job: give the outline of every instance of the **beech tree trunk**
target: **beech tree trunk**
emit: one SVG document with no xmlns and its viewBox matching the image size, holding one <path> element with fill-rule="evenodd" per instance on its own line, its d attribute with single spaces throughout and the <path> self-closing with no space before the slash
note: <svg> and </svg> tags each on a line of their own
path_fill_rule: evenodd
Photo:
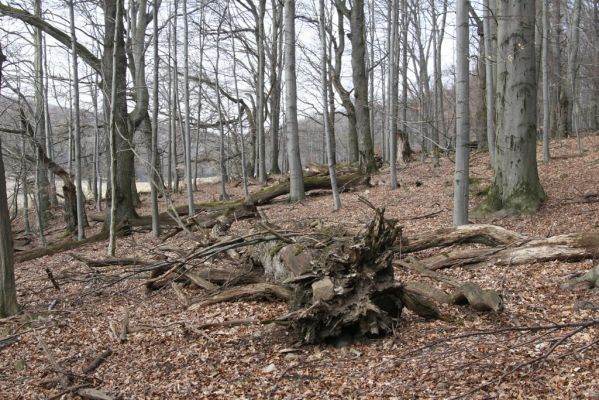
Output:
<svg viewBox="0 0 599 400">
<path fill-rule="evenodd" d="M 498 47 L 497 124 L 497 144 L 495 175 L 488 197 L 481 207 L 481 211 L 490 212 L 501 210 L 511 214 L 535 213 L 546 198 L 538 177 L 536 155 L 537 93 L 536 67 L 534 54 L 535 0 L 501 0 L 499 8 Z"/>
<path fill-rule="evenodd" d="M 8 205 L 4 165 L 2 155 L 2 144 L 0 139 L 0 318 L 7 317 L 16 314 L 19 310 L 16 293 L 14 270 L 13 240 Z M 0 42 L 0 89 L 2 86 L 3 68 L 3 64 L 6 59 L 2 49 L 2 45 Z"/>
<path fill-rule="evenodd" d="M 458 0 L 456 21 L 457 25 L 456 52 L 456 152 L 454 187 L 453 224 L 457 226 L 468 224 L 469 177 L 469 149 L 470 123 L 469 100 L 469 43 L 468 0 Z"/>
<path fill-rule="evenodd" d="M 289 164 L 290 188 L 290 201 L 300 201 L 305 197 L 303 175 L 300 154 L 299 137 L 297 117 L 297 99 L 296 76 L 295 53 L 296 49 L 295 34 L 295 0 L 285 0 L 285 71 L 287 102 L 286 100 L 287 112 L 287 149 Z"/>
</svg>

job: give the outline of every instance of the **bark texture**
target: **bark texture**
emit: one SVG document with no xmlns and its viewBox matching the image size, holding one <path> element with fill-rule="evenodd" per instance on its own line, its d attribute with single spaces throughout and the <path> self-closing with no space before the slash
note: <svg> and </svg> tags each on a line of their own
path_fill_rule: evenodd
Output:
<svg viewBox="0 0 599 400">
<path fill-rule="evenodd" d="M 497 140 L 495 177 L 488 196 L 480 210 L 484 212 L 493 212 L 502 210 L 510 214 L 528 214 L 536 212 L 546 197 L 538 176 L 536 154 L 537 88 L 534 41 L 535 19 L 535 1 L 501 0 L 499 4 L 497 97 Z"/>
</svg>

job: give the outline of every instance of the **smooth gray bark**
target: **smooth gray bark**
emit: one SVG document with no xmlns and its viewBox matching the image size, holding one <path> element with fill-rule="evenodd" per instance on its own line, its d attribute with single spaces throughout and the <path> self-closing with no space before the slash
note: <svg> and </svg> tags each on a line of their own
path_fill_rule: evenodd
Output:
<svg viewBox="0 0 599 400">
<path fill-rule="evenodd" d="M 191 160 L 191 123 L 189 83 L 189 35 L 187 5 L 187 0 L 183 0 L 183 6 L 182 10 L 184 26 L 183 42 L 184 44 L 184 99 L 185 125 L 184 129 L 185 163 L 185 170 L 187 189 L 188 211 L 190 216 L 194 214 L 194 208 Z"/>
<path fill-rule="evenodd" d="M 468 225 L 469 177 L 469 146 L 468 146 L 470 130 L 469 93 L 469 43 L 468 0 L 457 0 L 456 25 L 457 25 L 456 40 L 456 152 L 454 186 L 453 221 L 454 226 Z"/>
<path fill-rule="evenodd" d="M 397 176 L 397 142 L 398 120 L 398 99 L 399 57 L 399 34 L 398 30 L 399 26 L 399 0 L 392 0 L 391 5 L 391 11 L 389 43 L 389 74 L 388 78 L 389 90 L 389 111 L 388 134 L 390 142 L 390 155 L 389 159 L 390 167 L 390 184 L 392 191 L 398 188 Z"/>
<path fill-rule="evenodd" d="M 289 166 L 290 184 L 290 190 L 289 195 L 290 201 L 301 201 L 305 196 L 304 189 L 303 174 L 300 155 L 299 137 L 297 115 L 297 99 L 296 76 L 295 53 L 296 49 L 295 34 L 295 0 L 285 0 L 284 6 L 285 32 L 285 70 L 286 92 L 286 116 L 287 150 Z"/>
<path fill-rule="evenodd" d="M 543 105 L 543 160 L 546 164 L 550 159 L 550 151 L 549 147 L 550 135 L 550 105 L 549 82 L 549 65 L 548 61 L 549 41 L 549 23 L 548 14 L 549 0 L 542 0 L 542 37 L 542 69 Z"/>
<path fill-rule="evenodd" d="M 535 213 L 546 197 L 538 177 L 536 151 L 537 95 L 537 86 L 534 42 L 535 32 L 535 0 L 500 0 L 498 10 L 498 38 L 497 131 L 497 143 L 495 176 L 487 198 L 480 210 L 489 212 L 501 210 L 511 214 Z"/>
<path fill-rule="evenodd" d="M 17 301 L 14 268 L 13 241 L 8 207 L 4 165 L 2 155 L 2 145 L 0 140 L 0 318 L 7 317 L 18 313 L 19 309 Z M 2 73 L 2 64 L 5 59 L 0 46 L 0 84 Z"/>
<path fill-rule="evenodd" d="M 44 97 L 45 90 L 44 87 L 44 73 L 43 44 L 42 29 L 38 28 L 34 28 L 34 36 L 35 56 L 34 65 L 35 75 L 34 79 L 35 93 L 35 113 L 34 117 L 35 123 L 35 131 L 36 139 L 41 143 L 46 143 L 46 117 Z M 48 171 L 43 162 L 36 162 L 36 175 L 37 191 L 36 196 L 38 207 L 41 217 L 42 226 L 39 230 L 43 230 L 43 226 L 48 218 L 50 205 Z M 41 0 L 34 0 L 34 12 L 36 16 L 41 17 L 42 13 Z"/>
<path fill-rule="evenodd" d="M 581 9 L 581 0 L 575 0 L 573 6 L 572 15 L 570 20 L 568 48 L 568 55 L 566 75 L 565 96 L 564 105 L 565 103 L 565 131 L 567 135 L 573 134 L 573 109 L 576 98 L 576 79 L 579 66 L 578 54 L 579 48 L 580 27 Z M 595 51 L 599 51 L 597 48 Z"/>
<path fill-rule="evenodd" d="M 153 77 L 153 92 L 152 127 L 151 150 L 150 177 L 151 193 L 152 234 L 156 237 L 160 237 L 160 232 L 159 212 L 158 203 L 158 194 L 159 176 L 157 172 L 158 158 L 158 130 L 159 94 L 158 90 L 159 82 L 159 40 L 158 17 L 159 1 L 153 5 L 153 31 L 154 35 L 153 46 L 153 56 L 154 60 Z"/>
<path fill-rule="evenodd" d="M 122 26 L 121 7 L 120 0 L 116 0 L 114 19 L 113 44 L 112 49 L 111 76 L 112 80 L 109 105 L 110 109 L 110 155 L 111 165 L 110 169 L 111 177 L 111 197 L 109 231 L 109 238 L 108 255 L 114 257 L 116 249 L 117 204 L 117 187 L 118 183 L 117 176 L 117 168 L 118 162 L 117 157 L 118 143 L 117 145 L 118 127 L 117 119 L 118 107 L 116 100 L 118 87 L 117 67 L 119 60 L 119 36 L 122 35 Z"/>
<path fill-rule="evenodd" d="M 77 213 L 77 239 L 81 240 L 85 239 L 85 222 L 84 197 L 82 189 L 81 136 L 79 100 L 79 85 L 78 62 L 75 27 L 74 5 L 74 1 L 71 0 L 69 6 L 70 26 L 72 42 L 71 51 L 72 68 L 73 112 L 73 125 L 74 143 L 75 165 L 76 191 Z"/>
<path fill-rule="evenodd" d="M 326 142 L 327 160 L 333 198 L 334 210 L 341 208 L 341 202 L 337 185 L 336 169 L 334 153 L 334 138 L 330 129 L 328 107 L 328 88 L 327 57 L 327 49 L 325 25 L 325 11 L 324 0 L 319 0 L 319 26 L 321 54 L 321 90 L 323 113 L 323 127 L 325 132 Z"/>
<path fill-rule="evenodd" d="M 493 34 L 491 26 L 495 21 L 491 12 L 489 0 L 484 0 L 483 9 L 484 48 L 485 50 L 485 66 L 486 72 L 485 76 L 486 82 L 485 86 L 486 104 L 486 122 L 487 142 L 491 166 L 493 167 L 495 162 L 496 144 L 495 119 L 496 118 L 495 107 L 495 83 L 493 71 L 493 66 L 495 63 L 496 53 L 493 48 Z"/>
</svg>

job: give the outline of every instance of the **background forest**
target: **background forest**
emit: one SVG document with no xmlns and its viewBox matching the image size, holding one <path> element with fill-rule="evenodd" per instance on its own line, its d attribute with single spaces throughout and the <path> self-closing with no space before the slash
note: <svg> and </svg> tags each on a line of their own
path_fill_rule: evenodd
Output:
<svg viewBox="0 0 599 400">
<path fill-rule="evenodd" d="M 599 0 L 384 0 L 198 0 L 0 1 L 0 397 L 13 398 L 419 398 L 595 398 L 599 396 L 598 339 L 599 235 L 597 231 L 599 120 Z"/>
</svg>

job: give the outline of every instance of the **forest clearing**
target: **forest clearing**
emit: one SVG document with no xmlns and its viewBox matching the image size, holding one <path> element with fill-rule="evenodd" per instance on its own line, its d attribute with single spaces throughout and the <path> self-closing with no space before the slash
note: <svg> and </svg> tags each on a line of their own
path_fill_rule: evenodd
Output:
<svg viewBox="0 0 599 400">
<path fill-rule="evenodd" d="M 148 272 L 130 276 L 137 266 L 91 266 L 79 260 L 105 260 L 106 240 L 16 265 L 17 294 L 24 313 L 0 320 L 0 391 L 4 398 L 72 398 L 62 386 L 50 383 L 64 374 L 70 378 L 69 388 L 97 388 L 109 398 L 436 398 L 597 398 L 599 394 L 598 338 L 599 308 L 597 289 L 565 288 L 565 283 L 596 265 L 592 258 L 573 262 L 553 261 L 528 264 L 449 268 L 440 270 L 451 279 L 474 282 L 500 293 L 504 303 L 502 312 L 479 312 L 468 306 L 439 305 L 445 320 L 426 320 L 405 309 L 391 336 L 348 343 L 304 345 L 282 325 L 259 323 L 288 313 L 285 301 L 242 300 L 189 307 L 210 292 L 188 282 L 147 292 Z M 366 227 L 373 217 L 373 210 L 357 199 L 360 195 L 377 207 L 384 207 L 386 217 L 397 219 L 406 237 L 451 227 L 452 161 L 443 158 L 439 168 L 433 168 L 430 161 L 415 161 L 400 168 L 400 190 L 391 192 L 384 183 L 389 179 L 385 169 L 370 178 L 374 186 L 340 194 L 345 207 L 333 212 L 329 195 L 320 191 L 299 203 L 288 203 L 283 196 L 272 204 L 259 207 L 260 214 L 281 231 L 308 232 L 337 225 L 354 234 Z M 531 239 L 598 230 L 596 193 L 599 170 L 599 136 L 583 137 L 583 154 L 579 154 L 575 138 L 552 143 L 553 162 L 548 165 L 539 164 L 539 174 L 549 198 L 538 214 L 518 217 L 505 216 L 473 218 L 471 222 L 491 224 L 509 229 Z M 198 245 L 183 232 L 166 240 L 153 238 L 147 229 L 119 239 L 116 256 L 146 262 L 176 258 Z M 472 201 L 475 205 L 492 176 L 486 152 L 472 155 Z M 246 267 L 237 253 L 222 254 L 193 265 L 195 272 L 215 268 L 241 272 Z M 446 289 L 448 285 L 416 275 L 396 262 L 409 257 L 394 253 L 395 278 L 398 282 L 423 281 Z M 243 236 L 260 226 L 260 217 L 233 222 L 227 238 Z M 219 188 L 214 184 L 199 187 L 199 201 L 212 201 Z M 421 259 L 447 252 L 450 248 L 425 250 L 416 256 Z M 98 355 L 105 355 L 103 362 L 85 372 Z M 241 196 L 240 188 L 232 185 L 229 190 L 233 197 Z M 139 214 L 148 214 L 146 197 Z M 102 224 L 91 222 L 90 231 Z"/>
</svg>

